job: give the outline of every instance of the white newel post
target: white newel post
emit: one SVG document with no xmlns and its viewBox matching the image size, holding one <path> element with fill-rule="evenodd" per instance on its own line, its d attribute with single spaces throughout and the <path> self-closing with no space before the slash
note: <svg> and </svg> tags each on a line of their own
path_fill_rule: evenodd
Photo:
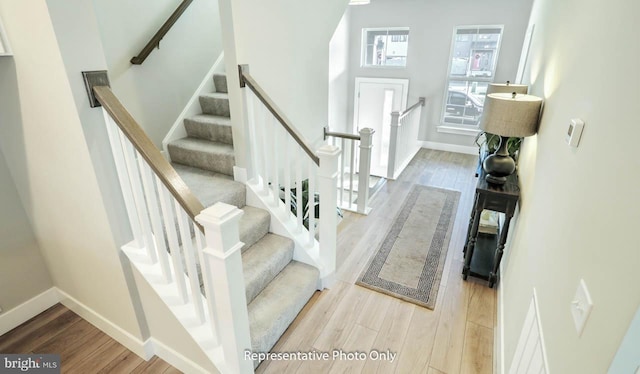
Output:
<svg viewBox="0 0 640 374">
<path fill-rule="evenodd" d="M 206 264 L 204 271 L 210 271 L 210 284 L 205 284 L 209 289 L 213 290 L 214 300 L 207 300 L 216 305 L 210 305 L 210 309 L 217 312 L 210 317 L 215 324 L 228 370 L 232 373 L 253 373 L 253 360 L 244 360 L 244 352 L 251 349 L 248 314 L 245 292 L 241 255 L 241 250 L 243 243 L 239 241 L 239 219 L 244 212 L 234 206 L 223 203 L 217 203 L 199 213 L 196 219 L 205 229 L 205 236 L 206 246 L 203 251 Z"/>
<path fill-rule="evenodd" d="M 394 175 L 395 171 L 397 149 L 398 135 L 399 125 L 400 127 L 399 119 L 400 113 L 396 111 L 391 113 L 390 135 L 389 150 L 388 162 L 387 179 L 394 179 Z"/>
<path fill-rule="evenodd" d="M 369 196 L 369 183 L 371 159 L 372 137 L 375 132 L 372 128 L 364 128 L 359 131 L 360 139 L 360 145 L 359 172 L 357 206 L 357 212 L 361 214 L 368 214 L 371 209 L 367 207 Z"/>
<path fill-rule="evenodd" d="M 320 242 L 319 254 L 323 267 L 321 271 L 322 287 L 330 287 L 334 280 L 336 265 L 337 225 L 337 191 L 336 186 L 338 171 L 338 159 L 341 152 L 339 148 L 331 145 L 324 145 L 316 152 L 320 160 L 318 174 L 320 202 L 319 236 Z"/>
</svg>

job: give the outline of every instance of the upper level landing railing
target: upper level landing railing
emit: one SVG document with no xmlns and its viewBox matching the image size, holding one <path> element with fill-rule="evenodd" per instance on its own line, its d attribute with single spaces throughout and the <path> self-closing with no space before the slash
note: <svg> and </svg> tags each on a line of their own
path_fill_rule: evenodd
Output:
<svg viewBox="0 0 640 374">
<path fill-rule="evenodd" d="M 422 108 L 425 104 L 426 100 L 424 97 L 420 97 L 417 103 L 410 106 L 405 110 L 401 112 L 391 112 L 391 126 L 387 175 L 388 179 L 396 179 L 415 155 L 420 148 L 417 138 L 420 124 L 420 120 L 422 112 Z"/>
</svg>

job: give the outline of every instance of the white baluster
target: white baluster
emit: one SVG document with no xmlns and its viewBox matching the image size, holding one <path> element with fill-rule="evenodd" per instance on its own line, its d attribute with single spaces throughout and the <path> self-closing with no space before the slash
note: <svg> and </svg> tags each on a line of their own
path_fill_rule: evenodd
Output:
<svg viewBox="0 0 640 374">
<path fill-rule="evenodd" d="M 144 243 L 148 257 L 151 263 L 155 263 L 157 259 L 153 241 L 146 203 L 142 189 L 139 170 L 136 160 L 137 151 L 136 151 L 131 143 L 130 143 L 121 132 L 121 142 L 123 145 L 124 153 L 124 157 L 129 177 L 138 214 L 138 217 L 142 231 Z"/>
<path fill-rule="evenodd" d="M 259 183 L 264 174 L 264 160 L 262 156 L 262 148 L 264 148 L 261 122 L 263 117 L 262 113 L 264 108 L 255 95 L 251 92 L 251 96 L 254 103 L 254 115 L 252 128 L 254 133 L 254 148 L 252 151 L 255 156 L 255 160 L 256 162 L 255 166 L 256 172 L 256 183 Z"/>
<path fill-rule="evenodd" d="M 107 111 L 103 109 L 104 116 L 108 135 L 121 188 L 130 225 L 134 238 L 133 240 L 135 247 L 140 248 L 144 247 L 144 242 L 140 225 L 131 187 L 124 158 L 124 151 L 120 139 L 120 131 L 116 124 L 110 116 Z"/>
<path fill-rule="evenodd" d="M 400 112 L 391 112 L 391 121 L 389 149 L 388 162 L 387 174 L 387 178 L 394 179 L 395 168 L 396 162 L 396 155 L 398 144 L 398 136 L 399 118 Z"/>
<path fill-rule="evenodd" d="M 152 225 L 153 231 L 159 262 L 163 276 L 166 282 L 171 282 L 172 278 L 169 262 L 169 254 L 166 247 L 164 230 L 162 225 L 161 216 L 159 209 L 153 173 L 148 164 L 139 159 L 140 165 L 142 172 L 142 179 L 146 198 Z"/>
<path fill-rule="evenodd" d="M 247 167 L 247 179 L 250 181 L 257 177 L 257 156 L 256 147 L 257 139 L 255 131 L 255 113 L 254 109 L 255 105 L 255 97 L 249 88 L 241 89 L 242 93 L 243 107 L 246 107 L 246 117 L 244 123 L 245 128 L 244 131 L 246 137 L 245 140 L 246 145 L 245 148 L 246 159 L 248 164 Z"/>
<path fill-rule="evenodd" d="M 218 319 L 219 333 L 225 362 L 229 373 L 253 373 L 253 361 L 244 359 L 244 352 L 251 349 L 251 343 L 241 255 L 241 250 L 243 243 L 239 241 L 239 235 L 238 222 L 243 212 L 234 206 L 222 203 L 217 203 L 200 213 L 195 219 L 205 227 L 206 246 L 204 252 L 208 267 L 215 275 L 216 281 L 209 285 L 215 292 L 215 307 L 216 313 L 213 317 Z"/>
<path fill-rule="evenodd" d="M 307 158 L 302 158 L 301 155 L 302 152 L 300 147 L 296 146 L 296 155 L 295 159 L 296 167 L 296 202 L 297 224 L 298 222 L 297 230 L 302 232 L 303 228 L 303 211 L 302 186 L 302 161 Z"/>
<path fill-rule="evenodd" d="M 172 198 L 167 190 L 156 177 L 156 182 L 158 186 L 162 186 L 159 188 L 160 196 L 160 204 L 164 221 L 164 225 L 167 235 L 173 266 L 173 274 L 178 290 L 180 299 L 184 304 L 188 300 L 186 288 L 186 283 L 184 277 L 184 269 L 181 256 L 180 255 L 180 249 L 177 237 L 175 223 L 176 225 L 176 217 L 173 211 L 171 202 Z"/>
<path fill-rule="evenodd" d="M 375 131 L 370 128 L 364 128 L 359 131 L 360 138 L 359 170 L 358 193 L 357 213 L 366 214 L 370 211 L 367 205 L 368 203 L 371 156 L 372 144 L 372 137 Z"/>
<path fill-rule="evenodd" d="M 339 157 L 340 172 L 339 176 L 340 200 L 340 204 L 341 206 L 345 206 L 344 199 L 344 188 L 345 184 L 344 183 L 345 169 L 346 159 L 344 149 L 345 151 L 345 138 L 341 138 L 341 144 L 340 148 L 342 151 Z M 348 207 L 348 203 L 346 206 Z"/>
<path fill-rule="evenodd" d="M 316 167 L 315 163 L 309 158 L 307 158 L 308 168 L 308 208 L 309 220 L 308 229 L 309 233 L 308 238 L 308 246 L 313 247 L 315 243 L 315 189 Z"/>
<path fill-rule="evenodd" d="M 292 176 L 291 169 L 292 169 L 291 158 L 289 155 L 291 151 L 289 137 L 285 135 L 284 144 L 283 148 L 284 152 L 284 163 L 283 161 L 284 169 L 284 186 L 285 208 L 285 217 L 290 217 L 291 207 L 291 180 Z"/>
<path fill-rule="evenodd" d="M 272 127 L 271 129 L 273 133 L 272 150 L 272 183 L 273 203 L 276 208 L 278 207 L 279 203 L 279 159 L 278 155 L 280 151 L 279 146 L 279 135 L 282 131 L 279 127 L 275 117 L 272 117 Z"/>
<path fill-rule="evenodd" d="M 213 273 L 208 262 L 205 257 L 204 250 L 206 248 L 204 235 L 199 226 L 195 221 L 192 222 L 196 240 L 196 251 L 198 255 L 203 281 L 208 314 L 209 314 L 209 321 L 214 340 L 214 345 L 220 344 L 220 338 L 218 335 L 220 331 L 220 327 L 217 325 L 220 321 L 214 317 L 216 313 L 216 309 L 215 294 L 213 286 Z"/>
<path fill-rule="evenodd" d="M 354 140 L 350 140 L 351 145 L 350 150 L 350 155 L 349 178 L 349 196 L 348 207 L 351 208 L 353 204 L 354 199 L 353 196 L 353 184 L 355 168 L 355 142 Z"/>
<path fill-rule="evenodd" d="M 269 127 L 270 127 L 272 115 L 266 108 L 267 107 L 262 106 L 262 112 L 263 116 L 261 125 L 262 129 L 261 138 L 258 140 L 263 144 L 262 151 L 262 158 L 264 165 L 264 167 L 262 171 L 263 175 L 263 179 L 262 194 L 267 195 L 269 192 L 270 172 L 271 165 L 270 160 L 270 153 L 269 149 L 271 144 L 271 136 Z"/>
<path fill-rule="evenodd" d="M 190 231 L 189 218 L 178 202 L 174 200 L 174 208 L 177 214 L 179 229 L 182 242 L 182 247 L 191 291 L 192 301 L 197 318 L 200 323 L 204 323 L 205 319 L 204 312 L 204 308 L 202 300 L 200 286 L 191 235 Z"/>
</svg>

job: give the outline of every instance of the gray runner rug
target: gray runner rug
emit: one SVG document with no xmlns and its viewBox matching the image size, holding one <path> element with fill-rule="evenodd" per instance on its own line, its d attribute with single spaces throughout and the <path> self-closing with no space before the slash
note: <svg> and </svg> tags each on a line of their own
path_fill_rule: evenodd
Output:
<svg viewBox="0 0 640 374">
<path fill-rule="evenodd" d="M 432 309 L 436 306 L 436 300 L 457 209 L 460 192 L 438 188 L 419 185 L 414 185 L 394 221 L 382 243 L 361 274 L 356 284 Z"/>
</svg>

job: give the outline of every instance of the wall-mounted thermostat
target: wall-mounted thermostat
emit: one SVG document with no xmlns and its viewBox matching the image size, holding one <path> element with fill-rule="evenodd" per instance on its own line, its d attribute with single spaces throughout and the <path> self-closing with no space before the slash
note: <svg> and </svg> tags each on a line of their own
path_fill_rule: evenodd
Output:
<svg viewBox="0 0 640 374">
<path fill-rule="evenodd" d="M 571 119 L 568 129 L 567 134 L 565 139 L 568 144 L 573 147 L 577 147 L 581 136 L 584 125 L 583 121 L 579 119 Z"/>
</svg>

